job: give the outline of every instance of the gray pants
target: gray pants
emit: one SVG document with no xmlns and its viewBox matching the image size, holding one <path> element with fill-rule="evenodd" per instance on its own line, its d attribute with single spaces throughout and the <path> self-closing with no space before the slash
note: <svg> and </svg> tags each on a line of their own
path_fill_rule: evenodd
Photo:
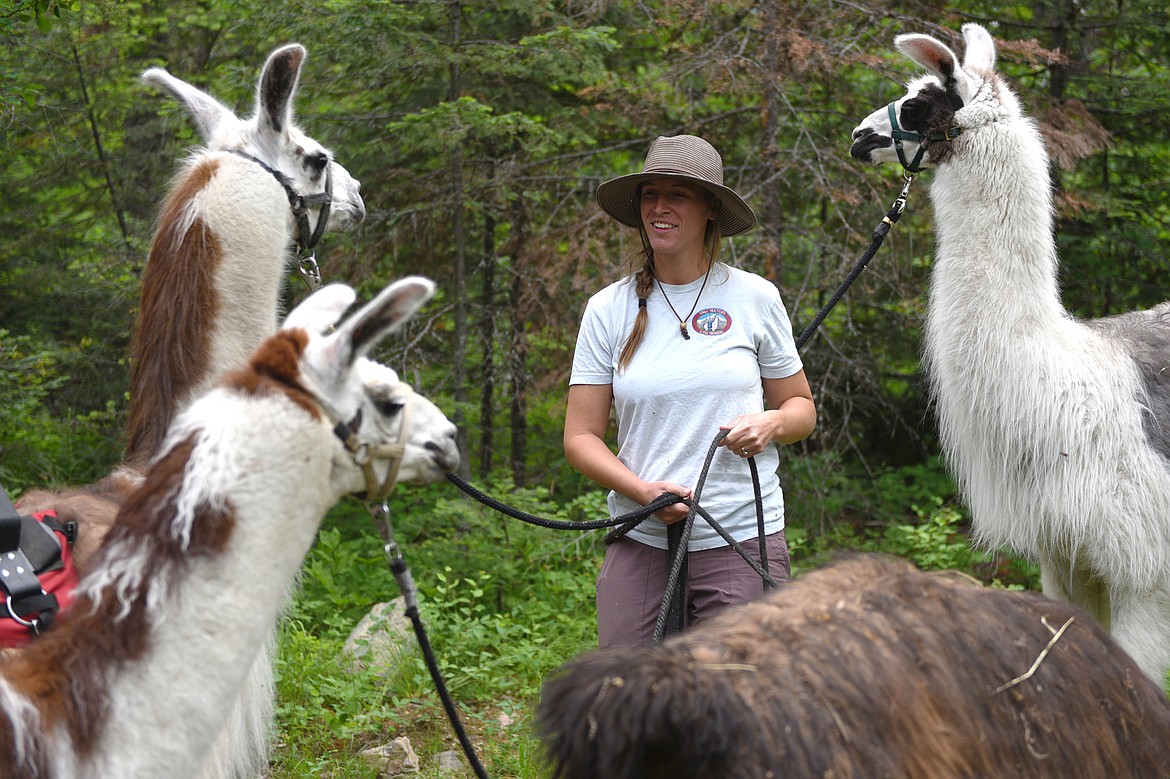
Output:
<svg viewBox="0 0 1170 779">
<path fill-rule="evenodd" d="M 622 537 L 608 547 L 596 583 L 596 596 L 599 646 L 648 644 L 652 640 L 670 569 L 669 552 Z M 763 584 L 759 575 L 729 546 L 688 553 L 684 624 L 688 627 L 710 617 L 727 606 L 752 600 L 763 592 Z M 790 579 L 790 565 L 785 536 L 782 531 L 765 537 L 770 576 L 779 583 Z M 740 543 L 753 559 L 759 562 L 759 543 L 755 538 Z"/>
</svg>

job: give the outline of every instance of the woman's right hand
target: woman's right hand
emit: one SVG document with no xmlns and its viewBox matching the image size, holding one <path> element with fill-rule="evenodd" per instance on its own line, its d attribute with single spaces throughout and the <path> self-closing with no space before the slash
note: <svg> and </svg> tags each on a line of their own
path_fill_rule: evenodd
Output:
<svg viewBox="0 0 1170 779">
<path fill-rule="evenodd" d="M 689 488 L 672 482 L 659 481 L 655 482 L 644 482 L 638 497 L 630 496 L 642 505 L 647 505 L 651 503 L 664 493 L 668 492 L 688 499 L 692 497 L 694 492 Z M 690 510 L 688 505 L 680 502 L 667 507 L 653 514 L 667 525 L 673 524 L 686 518 Z"/>
</svg>

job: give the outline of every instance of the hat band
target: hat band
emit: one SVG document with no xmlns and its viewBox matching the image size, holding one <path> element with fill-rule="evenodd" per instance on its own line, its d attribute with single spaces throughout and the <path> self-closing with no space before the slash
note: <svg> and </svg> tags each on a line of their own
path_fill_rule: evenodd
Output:
<svg viewBox="0 0 1170 779">
<path fill-rule="evenodd" d="M 702 171 L 688 170 L 670 167 L 648 166 L 643 169 L 643 174 L 655 174 L 678 175 L 686 176 L 719 186 L 723 186 L 722 180 L 722 176 L 714 171 Z"/>
</svg>

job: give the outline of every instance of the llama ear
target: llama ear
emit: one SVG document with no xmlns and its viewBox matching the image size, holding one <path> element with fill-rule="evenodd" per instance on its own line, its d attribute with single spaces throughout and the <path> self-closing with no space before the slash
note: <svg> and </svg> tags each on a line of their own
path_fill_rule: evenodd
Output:
<svg viewBox="0 0 1170 779">
<path fill-rule="evenodd" d="M 952 81 L 956 73 L 961 72 L 958 58 L 946 45 L 929 36 L 918 34 L 906 34 L 895 37 L 895 45 L 904 54 L 934 75 L 945 85 Z"/>
<path fill-rule="evenodd" d="M 161 68 L 152 68 L 145 71 L 140 78 L 143 82 L 162 89 L 181 103 L 194 120 L 204 143 L 210 145 L 218 129 L 225 120 L 239 121 L 232 111 L 203 91 L 173 76 Z"/>
<path fill-rule="evenodd" d="M 435 288 L 434 282 L 422 277 L 408 277 L 392 284 L 338 327 L 336 331 L 324 337 L 310 340 L 302 357 L 302 378 L 319 399 L 339 404 L 354 399 L 341 390 L 341 386 L 359 377 L 354 369 L 368 351 L 382 338 L 402 325 L 432 296 Z M 339 406 L 335 410 L 335 417 L 345 419 L 352 410 Z"/>
<path fill-rule="evenodd" d="M 264 127 L 277 134 L 283 134 L 292 123 L 292 99 L 296 89 L 302 65 L 307 55 L 305 48 L 299 44 L 289 44 L 274 51 L 265 63 L 257 90 L 256 103 L 256 116 Z"/>
<path fill-rule="evenodd" d="M 349 363 L 365 355 L 385 336 L 401 327 L 408 320 L 433 296 L 435 285 L 433 281 L 419 276 L 410 276 L 393 283 L 339 327 L 337 335 L 349 343 Z"/>
<path fill-rule="evenodd" d="M 964 67 L 990 72 L 994 69 L 996 54 L 994 39 L 986 29 L 976 23 L 968 23 L 961 27 L 965 42 Z"/>
<path fill-rule="evenodd" d="M 343 323 L 315 349 L 319 359 L 332 366 L 327 371 L 336 375 L 351 366 L 360 358 L 365 356 L 382 338 L 402 326 L 433 294 L 435 286 L 431 280 L 415 276 L 402 279 L 392 284 Z"/>
<path fill-rule="evenodd" d="M 335 282 L 322 288 L 305 299 L 288 314 L 282 325 L 282 329 L 300 328 L 316 334 L 324 334 L 339 321 L 344 312 L 351 306 L 356 298 L 356 293 L 351 287 Z"/>
</svg>

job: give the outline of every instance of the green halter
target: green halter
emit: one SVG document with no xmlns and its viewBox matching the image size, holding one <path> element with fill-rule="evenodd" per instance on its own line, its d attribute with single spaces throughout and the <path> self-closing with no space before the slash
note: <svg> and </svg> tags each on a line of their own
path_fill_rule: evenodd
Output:
<svg viewBox="0 0 1170 779">
<path fill-rule="evenodd" d="M 900 162 L 905 170 L 910 173 L 918 173 L 922 169 L 918 166 L 927 150 L 923 144 L 924 138 L 920 133 L 901 129 L 898 122 L 895 106 L 897 102 L 890 102 L 887 107 L 891 128 L 891 135 Z M 934 132 L 927 138 L 931 141 L 950 141 L 962 133 L 962 128 L 957 125 L 953 125 L 944 132 Z M 914 142 L 920 144 L 912 161 L 907 162 L 903 146 L 903 140 Z"/>
</svg>

